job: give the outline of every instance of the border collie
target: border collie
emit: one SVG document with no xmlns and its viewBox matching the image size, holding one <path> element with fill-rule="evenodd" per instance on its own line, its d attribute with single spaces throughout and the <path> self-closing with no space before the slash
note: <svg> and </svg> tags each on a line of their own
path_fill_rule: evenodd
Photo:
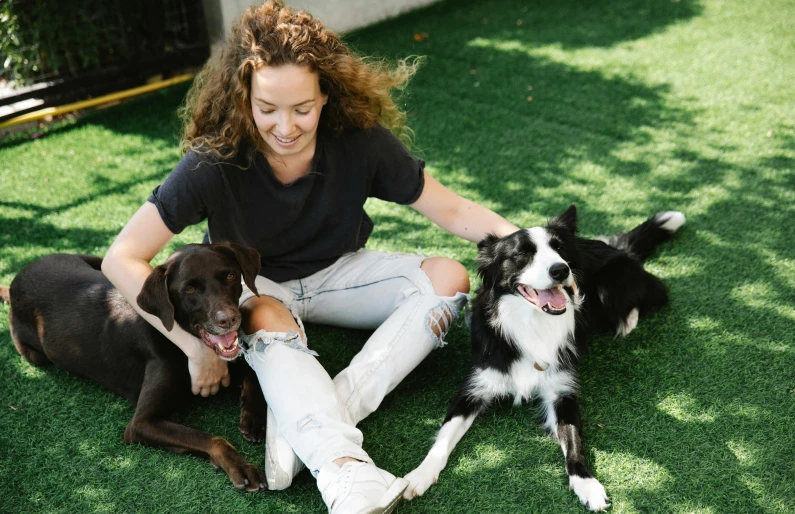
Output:
<svg viewBox="0 0 795 514">
<path fill-rule="evenodd" d="M 570 487 L 585 506 L 595 512 L 609 507 L 605 489 L 593 476 L 585 460 L 577 397 L 577 362 L 591 331 L 608 329 L 623 337 L 635 328 L 639 318 L 666 304 L 668 299 L 666 289 L 660 280 L 644 270 L 642 263 L 660 243 L 668 239 L 686 220 L 681 212 L 662 212 L 627 233 L 598 240 L 576 237 L 577 217 L 575 205 L 571 207 L 544 227 L 524 229 L 502 238 L 491 235 L 479 243 L 478 263 L 482 284 L 473 303 L 471 332 L 473 363 L 457 395 L 453 400 L 434 444 L 421 465 L 405 477 L 410 483 L 404 494 L 407 500 L 421 495 L 437 480 L 452 451 L 476 418 L 497 399 L 513 396 L 515 405 L 535 397 L 540 401 L 544 426 L 558 441 L 563 451 Z"/>
</svg>

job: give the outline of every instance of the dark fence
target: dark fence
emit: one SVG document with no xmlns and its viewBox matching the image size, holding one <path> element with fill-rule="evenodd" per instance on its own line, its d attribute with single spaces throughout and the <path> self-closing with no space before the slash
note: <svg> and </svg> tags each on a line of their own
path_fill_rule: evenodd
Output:
<svg viewBox="0 0 795 514">
<path fill-rule="evenodd" d="M 44 99 L 44 104 L 22 110 L 0 117 L 0 121 L 43 107 L 69 103 L 140 85 L 148 78 L 157 75 L 169 76 L 182 70 L 203 64 L 209 55 L 209 46 L 202 0 L 6 0 L 0 3 L 0 106 L 6 106 L 31 98 Z"/>
</svg>

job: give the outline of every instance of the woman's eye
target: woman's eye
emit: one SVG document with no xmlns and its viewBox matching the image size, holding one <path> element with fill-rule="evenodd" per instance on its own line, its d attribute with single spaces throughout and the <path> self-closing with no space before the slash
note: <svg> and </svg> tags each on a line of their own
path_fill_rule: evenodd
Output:
<svg viewBox="0 0 795 514">
<path fill-rule="evenodd" d="M 272 114 L 275 111 L 269 110 L 268 111 L 260 109 L 260 112 L 264 115 Z"/>
<path fill-rule="evenodd" d="M 301 111 L 297 110 L 296 113 L 300 115 L 306 115 L 310 112 L 308 111 Z"/>
</svg>

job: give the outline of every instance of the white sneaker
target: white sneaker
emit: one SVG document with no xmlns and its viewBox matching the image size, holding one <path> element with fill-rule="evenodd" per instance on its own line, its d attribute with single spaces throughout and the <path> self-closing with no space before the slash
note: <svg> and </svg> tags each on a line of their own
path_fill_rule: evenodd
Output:
<svg viewBox="0 0 795 514">
<path fill-rule="evenodd" d="M 327 506 L 330 514 L 388 514 L 394 510 L 408 484 L 405 479 L 396 477 L 372 464 L 358 462 L 346 462 L 341 468 L 333 463 L 324 464 L 320 469 L 317 479 L 318 487 Z"/>
<path fill-rule="evenodd" d="M 278 427 L 272 411 L 269 406 L 267 412 L 265 462 L 264 469 L 269 490 L 283 490 L 290 486 L 294 477 L 304 468 L 304 464 L 297 456 L 287 441 L 278 431 Z"/>
</svg>

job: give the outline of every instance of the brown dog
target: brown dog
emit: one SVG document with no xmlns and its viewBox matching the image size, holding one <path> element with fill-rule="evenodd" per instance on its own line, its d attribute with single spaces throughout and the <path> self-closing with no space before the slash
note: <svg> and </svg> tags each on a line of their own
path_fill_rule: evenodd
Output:
<svg viewBox="0 0 795 514">
<path fill-rule="evenodd" d="M 17 352 L 36 365 L 52 364 L 71 373 L 91 379 L 129 400 L 135 407 L 135 413 L 124 433 L 125 443 L 138 443 L 165 448 L 176 453 L 193 453 L 206 456 L 214 466 L 222 468 L 237 488 L 255 491 L 265 489 L 266 479 L 261 471 L 249 463 L 224 439 L 169 421 L 169 417 L 190 398 L 190 379 L 186 357 L 181 350 L 141 317 L 101 273 L 101 258 L 81 255 L 52 254 L 35 261 L 18 274 L 8 290 L 0 287 L 0 296 L 11 297 L 10 330 Z M 187 245 L 173 254 L 147 278 L 136 301 L 143 310 L 157 316 L 170 331 L 175 322 L 185 330 L 200 338 L 223 358 L 230 360 L 238 356 L 237 331 L 241 322 L 238 300 L 242 291 L 241 276 L 250 289 L 256 293 L 254 280 L 260 268 L 259 254 L 251 248 L 225 243 L 209 245 Z M 262 441 L 264 434 L 266 405 L 253 371 L 243 362 L 243 386 L 240 430 L 248 441 Z"/>
</svg>

